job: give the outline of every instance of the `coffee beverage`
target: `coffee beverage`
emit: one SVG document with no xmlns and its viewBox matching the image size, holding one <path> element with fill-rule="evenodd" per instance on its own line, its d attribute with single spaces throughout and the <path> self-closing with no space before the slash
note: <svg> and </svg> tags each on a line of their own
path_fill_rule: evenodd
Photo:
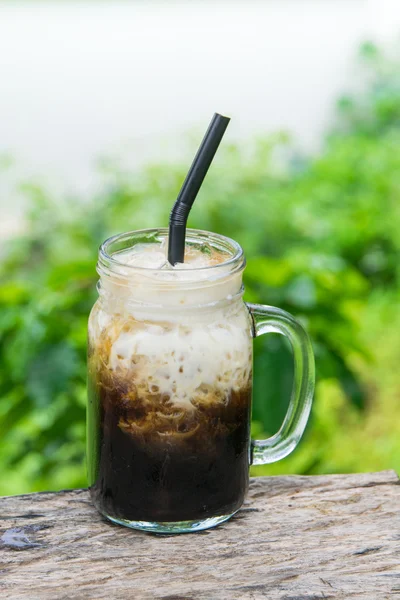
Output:
<svg viewBox="0 0 400 600">
<path fill-rule="evenodd" d="M 184 263 L 171 266 L 166 259 L 167 228 L 129 232 L 109 239 L 100 248 L 97 268 L 100 278 L 98 286 L 99 298 L 93 308 L 89 319 L 87 451 L 89 486 L 93 501 L 98 510 L 111 521 L 140 530 L 164 533 L 181 533 L 213 527 L 229 519 L 241 506 L 248 486 L 250 464 L 266 464 L 280 460 L 292 452 L 304 431 L 310 411 L 314 386 L 314 361 L 310 341 L 303 327 L 292 315 L 276 307 L 243 303 L 242 276 L 245 264 L 243 251 L 235 241 L 211 232 L 187 230 Z M 252 338 L 271 332 L 280 333 L 290 341 L 294 359 L 294 384 L 288 410 L 280 430 L 269 439 L 250 441 L 252 366 Z"/>
<path fill-rule="evenodd" d="M 247 488 L 250 459 L 250 430 L 252 361 L 251 320 L 241 298 L 241 272 L 231 273 L 229 251 L 202 243 L 187 244 L 184 264 L 171 267 L 165 259 L 165 240 L 137 244 L 113 255 L 113 270 L 102 274 L 103 282 L 99 300 L 92 311 L 89 326 L 89 357 L 88 458 L 91 495 L 96 506 L 106 516 L 119 522 L 152 523 L 195 521 L 232 514 L 241 506 Z"/>
</svg>

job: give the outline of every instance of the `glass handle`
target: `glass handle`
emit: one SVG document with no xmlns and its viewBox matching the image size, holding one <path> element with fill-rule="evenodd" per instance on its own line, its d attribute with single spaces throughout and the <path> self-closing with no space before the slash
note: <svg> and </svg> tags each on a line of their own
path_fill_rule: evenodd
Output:
<svg viewBox="0 0 400 600">
<path fill-rule="evenodd" d="M 281 334 L 288 338 L 291 344 L 294 360 L 294 382 L 289 407 L 280 430 L 270 438 L 263 440 L 256 440 L 252 442 L 253 451 L 252 456 L 252 465 L 258 465 L 276 462 L 290 454 L 297 445 L 305 429 L 311 409 L 315 380 L 315 374 L 314 357 L 310 340 L 308 335 L 299 322 L 291 315 L 285 311 L 274 307 L 254 304 L 247 304 L 254 326 L 253 333 L 254 337 L 272 332 Z"/>
</svg>

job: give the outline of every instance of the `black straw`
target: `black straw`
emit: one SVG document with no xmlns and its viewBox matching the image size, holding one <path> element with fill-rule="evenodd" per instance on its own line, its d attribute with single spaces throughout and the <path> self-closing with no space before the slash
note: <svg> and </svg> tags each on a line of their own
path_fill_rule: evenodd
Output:
<svg viewBox="0 0 400 600">
<path fill-rule="evenodd" d="M 170 214 L 169 229 L 168 254 L 168 262 L 174 266 L 177 262 L 184 263 L 186 225 L 188 216 L 200 188 L 209 168 L 227 127 L 230 119 L 219 114 L 215 113 L 191 166 Z"/>
</svg>

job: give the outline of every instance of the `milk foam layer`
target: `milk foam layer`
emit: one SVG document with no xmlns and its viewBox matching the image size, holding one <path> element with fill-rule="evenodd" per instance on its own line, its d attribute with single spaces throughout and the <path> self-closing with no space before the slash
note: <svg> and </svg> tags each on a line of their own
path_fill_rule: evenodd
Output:
<svg viewBox="0 0 400 600">
<path fill-rule="evenodd" d="M 129 302 L 130 294 L 134 293 L 135 285 L 143 286 L 144 297 L 152 304 L 161 297 L 151 288 L 146 290 L 145 278 L 150 268 L 159 274 L 166 263 L 163 249 L 157 244 L 148 244 L 143 248 L 117 255 L 119 262 L 131 267 L 145 267 L 145 275 L 134 271 L 131 286 L 114 286 L 111 293 L 95 306 L 90 319 L 89 334 L 94 353 L 100 358 L 101 367 L 134 386 L 136 393 L 142 396 L 161 395 L 178 406 L 189 408 L 213 401 L 227 401 L 231 390 L 237 391 L 249 386 L 252 363 L 252 346 L 250 320 L 246 309 L 240 298 L 231 299 L 232 295 L 238 293 L 241 283 L 241 275 L 236 274 L 227 286 L 226 279 L 213 280 L 212 266 L 226 260 L 227 255 L 190 249 L 184 264 L 172 268 L 167 265 L 168 272 L 171 277 L 170 292 L 181 298 L 180 309 L 167 303 L 156 308 Z M 211 305 L 206 311 L 200 307 L 194 311 L 186 290 L 178 287 L 186 273 L 191 275 L 189 281 L 202 282 L 196 290 L 196 300 Z M 165 300 L 168 294 L 164 293 L 160 299 Z"/>
<path fill-rule="evenodd" d="M 136 302 L 149 305 L 162 305 L 165 310 L 168 306 L 175 309 L 181 306 L 195 306 L 214 303 L 233 296 L 239 292 L 241 285 L 241 272 L 233 271 L 229 261 L 230 255 L 204 243 L 196 246 L 187 246 L 185 252 L 185 262 L 172 266 L 167 262 L 165 241 L 159 243 L 137 244 L 133 248 L 113 254 L 114 263 L 112 276 L 102 279 L 102 287 L 108 295 L 108 302 L 114 301 L 114 312 L 119 310 L 118 306 Z"/>
<path fill-rule="evenodd" d="M 207 272 L 199 273 L 182 273 L 182 271 L 197 269 L 202 269 L 220 264 L 229 259 L 229 255 L 214 248 L 204 243 L 195 247 L 191 246 L 185 246 L 185 263 L 177 263 L 173 266 L 168 263 L 166 252 L 166 241 L 158 243 L 137 244 L 132 248 L 125 251 L 119 252 L 116 256 L 119 262 L 129 266 L 157 270 L 163 269 L 164 273 L 168 272 L 173 280 L 201 280 L 207 278 Z"/>
</svg>

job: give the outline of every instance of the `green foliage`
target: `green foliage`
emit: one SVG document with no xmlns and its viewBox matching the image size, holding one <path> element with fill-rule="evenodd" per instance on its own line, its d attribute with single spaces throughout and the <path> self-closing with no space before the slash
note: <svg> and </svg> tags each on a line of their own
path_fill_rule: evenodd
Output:
<svg viewBox="0 0 400 600">
<path fill-rule="evenodd" d="M 293 456 L 261 472 L 325 472 L 393 467 L 400 461 L 400 450 L 393 427 L 394 387 L 400 384 L 384 366 L 389 355 L 380 337 L 379 322 L 390 331 L 391 323 L 384 319 L 399 294 L 400 156 L 396 151 L 400 141 L 400 81 L 396 69 L 383 60 L 371 45 L 365 45 L 363 55 L 372 65 L 369 92 L 359 99 L 343 98 L 339 103 L 339 120 L 320 157 L 307 161 L 297 156 L 284 135 L 261 139 L 243 150 L 235 145 L 222 151 L 210 172 L 191 215 L 190 226 L 222 233 L 240 241 L 249 259 L 245 276 L 246 300 L 280 306 L 301 319 L 311 335 L 316 356 L 318 384 L 313 419 L 305 440 Z M 136 175 L 126 175 L 113 165 L 105 165 L 106 191 L 89 202 L 66 201 L 56 204 L 39 187 L 25 186 L 31 201 L 26 233 L 7 246 L 0 272 L 0 428 L 3 434 L 0 449 L 0 494 L 85 485 L 84 458 L 85 436 L 85 365 L 87 316 L 95 298 L 97 246 L 108 236 L 126 230 L 167 224 L 169 211 L 188 165 L 164 164 L 149 166 Z M 273 335 L 256 340 L 253 426 L 256 435 L 272 434 L 279 428 L 288 400 L 292 378 L 291 355 L 282 339 Z M 395 334 L 391 338 L 393 352 L 400 351 Z M 391 382 L 391 388 L 380 383 L 386 376 Z M 378 435 L 373 426 L 378 418 L 381 428 Z M 373 322 L 375 337 L 368 333 Z M 391 318 L 399 320 L 396 310 Z"/>
</svg>

